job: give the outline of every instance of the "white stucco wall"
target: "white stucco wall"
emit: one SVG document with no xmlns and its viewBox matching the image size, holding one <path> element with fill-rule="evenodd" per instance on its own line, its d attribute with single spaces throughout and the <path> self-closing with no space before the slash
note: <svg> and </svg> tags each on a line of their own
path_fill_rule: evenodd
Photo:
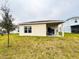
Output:
<svg viewBox="0 0 79 59">
<path fill-rule="evenodd" d="M 35 25 L 20 25 L 19 28 L 19 35 L 22 36 L 46 36 L 46 24 L 37 24 Z M 24 26 L 31 26 L 32 28 L 32 33 L 24 33 Z"/>
<path fill-rule="evenodd" d="M 71 26 L 75 25 L 79 25 L 79 19 L 77 19 L 77 23 L 75 23 L 75 19 L 72 19 L 67 21 L 63 24 L 64 26 L 64 32 L 72 33 L 71 32 Z"/>
</svg>

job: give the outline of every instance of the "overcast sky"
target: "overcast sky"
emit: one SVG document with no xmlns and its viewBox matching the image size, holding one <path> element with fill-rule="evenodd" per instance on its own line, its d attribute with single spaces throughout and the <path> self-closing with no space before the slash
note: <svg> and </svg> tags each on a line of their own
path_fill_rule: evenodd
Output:
<svg viewBox="0 0 79 59">
<path fill-rule="evenodd" d="M 54 20 L 52 19 L 65 20 L 68 18 L 75 16 L 79 16 L 79 0 L 9 0 L 9 3 L 8 3 L 14 18 L 15 18 L 15 22 L 18 23 L 29 21 L 45 20 L 49 19 Z"/>
</svg>

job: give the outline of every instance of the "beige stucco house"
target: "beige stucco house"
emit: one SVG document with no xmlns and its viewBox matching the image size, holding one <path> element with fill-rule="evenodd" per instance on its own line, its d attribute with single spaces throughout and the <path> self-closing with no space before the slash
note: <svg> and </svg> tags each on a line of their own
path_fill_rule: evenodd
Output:
<svg viewBox="0 0 79 59">
<path fill-rule="evenodd" d="M 26 22 L 19 24 L 19 35 L 21 36 L 64 36 L 63 25 L 63 21 L 59 20 L 45 20 L 41 21 L 38 21 Z M 60 34 L 61 31 L 61 35 Z"/>
</svg>

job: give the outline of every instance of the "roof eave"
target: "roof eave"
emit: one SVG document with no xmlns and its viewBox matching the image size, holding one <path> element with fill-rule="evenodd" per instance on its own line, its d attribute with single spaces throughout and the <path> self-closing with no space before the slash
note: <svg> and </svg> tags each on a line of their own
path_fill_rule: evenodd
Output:
<svg viewBox="0 0 79 59">
<path fill-rule="evenodd" d="M 27 23 L 25 24 L 18 24 L 21 25 L 31 25 L 42 24 L 50 24 L 48 23 Z M 53 24 L 60 24 L 65 22 L 53 22 Z M 51 21 L 50 23 L 52 23 Z"/>
</svg>

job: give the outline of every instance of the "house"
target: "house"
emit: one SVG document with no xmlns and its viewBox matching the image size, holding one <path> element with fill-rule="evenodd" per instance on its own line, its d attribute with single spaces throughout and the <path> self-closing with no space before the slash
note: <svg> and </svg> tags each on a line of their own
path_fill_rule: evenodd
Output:
<svg viewBox="0 0 79 59">
<path fill-rule="evenodd" d="M 15 34 L 19 33 L 19 29 L 18 25 L 17 25 L 14 30 L 9 33 L 14 34 Z M 1 27 L 0 28 L 0 33 L 6 34 L 7 33 L 6 30 Z"/>
<path fill-rule="evenodd" d="M 18 34 L 19 32 L 19 27 L 20 26 L 16 25 L 15 30 L 11 31 L 10 33 L 14 34 Z"/>
<path fill-rule="evenodd" d="M 0 28 L 0 34 L 5 34 L 6 32 L 6 31 L 3 27 L 3 30 L 1 26 Z"/>
<path fill-rule="evenodd" d="M 64 25 L 64 32 L 71 33 L 79 33 L 79 17 L 72 17 L 68 19 L 64 22 L 63 27 Z"/>
<path fill-rule="evenodd" d="M 63 21 L 61 20 L 45 20 L 41 21 L 38 21 L 26 22 L 19 24 L 19 35 L 22 36 L 60 36 L 59 31 L 61 31 L 61 36 L 64 36 L 63 25 Z M 60 29 L 62 30 L 59 30 Z"/>
</svg>

